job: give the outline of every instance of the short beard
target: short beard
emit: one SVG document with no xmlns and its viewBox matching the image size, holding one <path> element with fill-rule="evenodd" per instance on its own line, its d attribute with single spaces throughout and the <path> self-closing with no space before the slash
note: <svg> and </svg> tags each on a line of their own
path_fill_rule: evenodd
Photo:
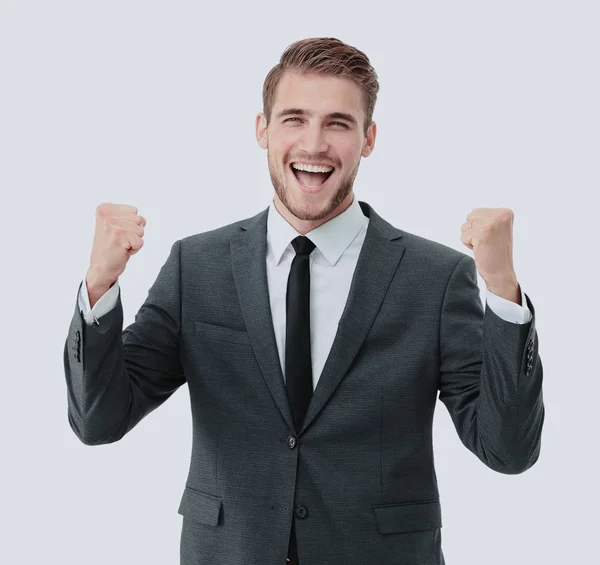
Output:
<svg viewBox="0 0 600 565">
<path fill-rule="evenodd" d="M 280 200 L 290 213 L 302 221 L 315 221 L 323 219 L 330 215 L 344 200 L 353 191 L 353 186 L 359 167 L 360 162 L 351 173 L 341 180 L 340 186 L 322 211 L 316 211 L 297 208 L 288 197 L 289 190 L 284 181 L 277 173 L 271 162 L 270 155 L 268 155 L 269 174 L 276 193 Z"/>
</svg>

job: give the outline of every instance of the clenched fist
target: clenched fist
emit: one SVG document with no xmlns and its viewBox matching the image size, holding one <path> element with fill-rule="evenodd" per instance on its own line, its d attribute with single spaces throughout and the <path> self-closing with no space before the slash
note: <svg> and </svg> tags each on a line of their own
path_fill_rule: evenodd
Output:
<svg viewBox="0 0 600 565">
<path fill-rule="evenodd" d="M 139 251 L 143 245 L 142 238 L 146 221 L 143 217 L 137 214 L 137 207 L 122 204 L 102 203 L 96 208 L 96 224 L 89 268 L 86 275 L 86 281 L 92 302 L 92 293 L 99 297 L 111 287 L 123 272 L 130 257 Z"/>
</svg>

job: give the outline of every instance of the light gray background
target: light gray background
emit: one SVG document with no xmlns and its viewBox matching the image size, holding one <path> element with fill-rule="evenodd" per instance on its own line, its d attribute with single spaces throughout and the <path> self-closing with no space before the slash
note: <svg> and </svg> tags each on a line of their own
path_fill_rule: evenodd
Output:
<svg viewBox="0 0 600 565">
<path fill-rule="evenodd" d="M 444 406 L 438 402 L 434 425 L 435 459 L 443 510 L 443 548 L 449 565 L 484 565 L 591 563 L 597 555 L 598 501 L 598 309 L 597 246 L 600 125 L 599 121 L 599 3 L 591 1 L 433 2 L 262 2 L 202 6 L 203 2 L 0 0 L 0 146 L 2 314 L 0 562 L 14 565 L 54 561 L 66 564 L 178 564 L 181 517 L 176 512 L 187 474 L 191 445 L 191 417 L 186 386 L 115 445 L 88 447 L 79 442 L 68 425 L 62 352 L 80 281 L 89 263 L 97 204 L 106 201 L 135 205 L 147 220 L 144 248 L 131 259 L 120 281 L 126 326 L 131 323 L 175 240 L 250 216 L 266 208 L 272 195 L 266 157 L 254 138 L 254 118 L 262 108 L 261 91 L 264 77 L 290 43 L 305 37 L 334 36 L 366 52 L 379 75 L 381 89 L 374 116 L 379 128 L 374 154 L 362 161 L 354 192 L 395 226 L 472 254 L 460 241 L 460 227 L 473 207 L 510 207 L 514 212 L 514 262 L 519 282 L 535 304 L 544 374 L 545 424 L 541 457 L 531 471 L 512 477 L 492 472 L 462 446 Z"/>
</svg>

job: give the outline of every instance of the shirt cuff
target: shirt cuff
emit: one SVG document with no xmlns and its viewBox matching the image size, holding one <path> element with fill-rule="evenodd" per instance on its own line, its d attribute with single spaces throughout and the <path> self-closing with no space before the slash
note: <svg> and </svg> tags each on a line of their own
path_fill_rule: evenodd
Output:
<svg viewBox="0 0 600 565">
<path fill-rule="evenodd" d="M 118 302 L 119 288 L 118 279 L 96 303 L 92 309 L 90 306 L 89 295 L 86 283 L 86 274 L 83 279 L 78 299 L 79 306 L 85 320 L 88 325 L 99 324 L 98 318 L 112 310 Z"/>
<path fill-rule="evenodd" d="M 527 306 L 525 295 L 520 285 L 521 299 L 522 306 L 512 301 L 496 295 L 487 288 L 487 302 L 489 306 L 498 316 L 507 321 L 519 324 L 524 324 L 529 322 L 532 317 L 531 313 Z"/>
</svg>

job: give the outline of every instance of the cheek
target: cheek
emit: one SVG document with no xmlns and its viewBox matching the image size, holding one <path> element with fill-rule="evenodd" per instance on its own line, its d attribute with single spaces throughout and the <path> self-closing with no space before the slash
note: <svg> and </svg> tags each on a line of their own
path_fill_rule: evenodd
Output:
<svg viewBox="0 0 600 565">
<path fill-rule="evenodd" d="M 351 139 L 341 138 L 332 140 L 330 144 L 330 150 L 331 154 L 336 156 L 345 163 L 352 162 L 358 159 L 362 151 L 362 145 L 357 142 L 355 138 Z"/>
<path fill-rule="evenodd" d="M 288 143 L 282 139 L 278 139 L 277 141 L 270 143 L 269 148 L 272 155 L 278 162 L 280 165 L 285 160 L 289 158 L 292 150 L 293 150 L 293 144 Z"/>
<path fill-rule="evenodd" d="M 358 160 L 360 159 L 362 151 L 362 146 L 358 146 L 352 145 L 352 146 L 344 148 L 341 156 L 346 167 L 353 167 Z"/>
</svg>

